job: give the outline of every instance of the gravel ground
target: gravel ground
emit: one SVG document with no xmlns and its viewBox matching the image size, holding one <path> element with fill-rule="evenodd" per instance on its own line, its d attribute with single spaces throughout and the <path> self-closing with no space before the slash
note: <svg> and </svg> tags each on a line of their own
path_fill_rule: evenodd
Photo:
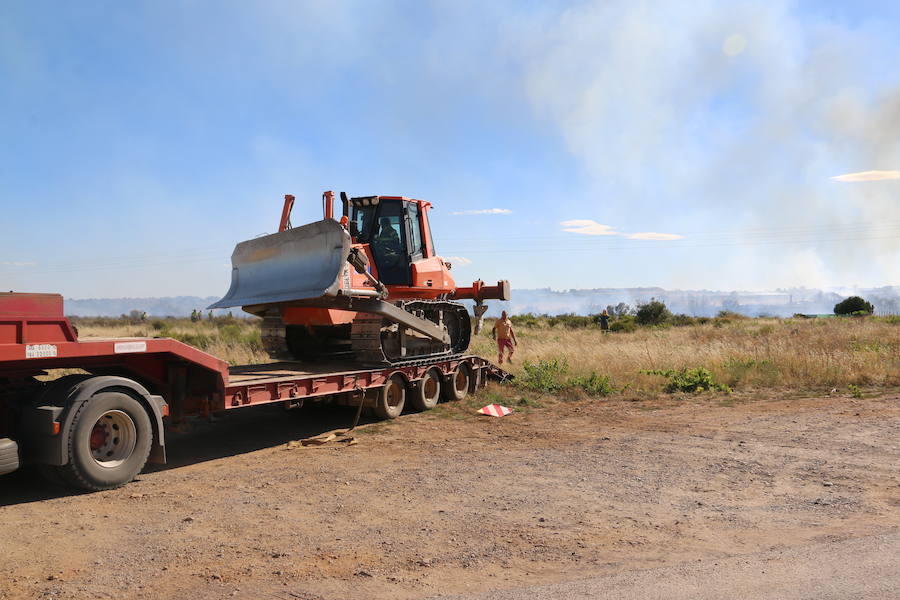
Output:
<svg viewBox="0 0 900 600">
<path fill-rule="evenodd" d="M 440 596 L 441 600 L 712 600 L 739 598 L 743 600 L 846 600 L 852 598 L 864 598 L 868 600 L 896 600 L 900 591 L 900 571 L 897 567 L 900 554 L 900 532 L 803 545 L 756 553 L 685 563 L 673 566 L 628 571 L 568 582 L 462 596 Z"/>
<path fill-rule="evenodd" d="M 498 419 L 473 416 L 469 407 L 455 406 L 362 427 L 354 446 L 300 447 L 290 441 L 346 425 L 353 411 L 242 409 L 169 438 L 170 465 L 147 472 L 127 487 L 107 492 L 71 495 L 46 485 L 27 471 L 0 478 L 0 598 L 191 598 L 378 599 L 461 595 L 631 573 L 805 547 L 836 547 L 853 539 L 896 534 L 900 520 L 900 394 L 890 392 L 877 398 L 701 397 L 634 402 L 621 399 L 560 403 Z"/>
</svg>

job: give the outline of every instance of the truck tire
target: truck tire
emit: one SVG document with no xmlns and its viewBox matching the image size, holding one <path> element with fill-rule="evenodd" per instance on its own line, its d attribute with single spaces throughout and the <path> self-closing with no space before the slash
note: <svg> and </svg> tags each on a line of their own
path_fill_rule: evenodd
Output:
<svg viewBox="0 0 900 600">
<path fill-rule="evenodd" d="M 459 364 L 456 370 L 448 376 L 443 387 L 444 392 L 444 396 L 447 401 L 459 401 L 465 398 L 468 394 L 472 378 L 472 370 L 468 363 L 463 362 Z"/>
<path fill-rule="evenodd" d="M 410 400 L 414 409 L 418 411 L 424 411 L 432 409 L 438 404 L 441 394 L 441 374 L 438 369 L 434 368 L 428 370 L 422 378 L 414 386 Z"/>
<path fill-rule="evenodd" d="M 69 462 L 59 468 L 59 473 L 67 483 L 80 488 L 93 491 L 112 489 L 123 485 L 133 480 L 145 465 L 149 455 L 153 436 L 150 418 L 140 402 L 127 394 L 119 392 L 104 392 L 91 397 L 80 406 L 72 421 L 67 442 L 69 454 Z"/>
<path fill-rule="evenodd" d="M 402 376 L 398 374 L 394 374 L 388 380 L 379 392 L 374 411 L 376 416 L 382 419 L 394 419 L 402 413 L 405 403 L 406 387 L 405 382 Z"/>
</svg>

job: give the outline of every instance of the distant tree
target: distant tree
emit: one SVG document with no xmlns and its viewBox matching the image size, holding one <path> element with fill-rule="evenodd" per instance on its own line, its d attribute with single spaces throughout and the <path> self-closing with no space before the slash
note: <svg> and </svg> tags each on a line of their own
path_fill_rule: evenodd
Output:
<svg viewBox="0 0 900 600">
<path fill-rule="evenodd" d="M 608 305 L 606 308 L 609 315 L 616 317 L 621 317 L 632 313 L 632 309 L 627 303 L 621 302 L 616 305 Z"/>
<path fill-rule="evenodd" d="M 131 310 L 128 315 L 129 320 L 132 322 L 140 322 L 142 319 L 142 312 L 138 310 Z"/>
<path fill-rule="evenodd" d="M 866 314 L 872 314 L 874 311 L 874 306 L 859 296 L 852 296 L 838 303 L 834 307 L 834 314 L 839 315 Z"/>
<path fill-rule="evenodd" d="M 643 304 L 638 304 L 637 310 L 635 316 L 635 321 L 641 325 L 657 325 L 662 323 L 671 317 L 671 313 L 663 302 L 652 298 L 651 301 Z"/>
</svg>

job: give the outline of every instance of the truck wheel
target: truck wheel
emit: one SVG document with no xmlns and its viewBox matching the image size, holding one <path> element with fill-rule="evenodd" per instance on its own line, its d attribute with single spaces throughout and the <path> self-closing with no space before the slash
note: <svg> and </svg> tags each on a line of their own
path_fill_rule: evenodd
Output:
<svg viewBox="0 0 900 600">
<path fill-rule="evenodd" d="M 402 413 L 405 402 L 405 383 L 403 378 L 400 374 L 395 374 L 390 377 L 380 391 L 374 411 L 377 417 L 384 419 L 394 419 Z"/>
<path fill-rule="evenodd" d="M 467 396 L 469 390 L 472 374 L 471 367 L 466 363 L 461 363 L 454 372 L 448 376 L 446 383 L 443 387 L 444 391 L 444 396 L 447 401 L 459 401 L 463 399 Z"/>
<path fill-rule="evenodd" d="M 73 418 L 68 437 L 69 463 L 60 468 L 60 474 L 72 485 L 94 491 L 116 488 L 129 482 L 143 469 L 149 455 L 152 439 L 152 428 L 148 414 L 140 403 L 129 395 L 118 392 L 108 392 L 95 395 L 82 404 Z"/>
<path fill-rule="evenodd" d="M 411 401 L 413 407 L 419 411 L 425 411 L 434 408 L 439 402 L 441 391 L 441 373 L 436 369 L 430 369 L 425 374 L 421 380 L 416 383 L 412 392 Z"/>
</svg>

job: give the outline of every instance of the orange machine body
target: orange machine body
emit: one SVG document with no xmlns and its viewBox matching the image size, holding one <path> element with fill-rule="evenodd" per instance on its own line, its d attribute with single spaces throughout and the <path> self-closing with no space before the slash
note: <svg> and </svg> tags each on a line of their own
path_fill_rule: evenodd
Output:
<svg viewBox="0 0 900 600">
<path fill-rule="evenodd" d="M 385 284 L 388 301 L 420 299 L 472 299 L 478 301 L 495 298 L 508 299 L 508 283 L 502 281 L 496 286 L 486 286 L 480 281 L 474 282 L 471 287 L 458 288 L 450 272 L 451 265 L 435 253 L 427 212 L 432 206 L 429 202 L 398 196 L 375 196 L 364 199 L 345 199 L 345 215 L 340 221 L 346 228 L 352 220 L 350 216 L 356 217 L 359 206 L 346 206 L 353 203 L 377 200 L 372 206 L 399 203 L 402 219 L 399 233 L 405 253 L 402 267 L 408 270 L 408 278 L 399 284 L 379 271 L 379 257 L 371 239 L 362 231 L 349 227 L 353 248 L 365 255 L 371 276 Z M 287 325 L 304 325 L 310 328 L 350 324 L 356 316 L 357 312 L 330 308 L 284 306 L 281 310 L 283 322 Z M 362 290 L 375 290 L 369 277 L 346 264 L 342 276 L 347 288 Z M 289 213 L 294 200 L 293 196 L 286 196 L 280 229 L 289 227 Z M 324 192 L 323 197 L 325 218 L 333 218 L 333 192 Z M 417 242 L 413 248 L 409 238 L 414 238 Z"/>
</svg>

